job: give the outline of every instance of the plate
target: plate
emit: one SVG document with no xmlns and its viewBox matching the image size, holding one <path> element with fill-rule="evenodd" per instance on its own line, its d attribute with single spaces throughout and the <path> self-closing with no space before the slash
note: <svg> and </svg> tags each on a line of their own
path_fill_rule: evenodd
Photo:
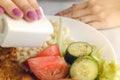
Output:
<svg viewBox="0 0 120 80">
<path fill-rule="evenodd" d="M 70 36 L 77 41 L 82 41 L 87 42 L 89 43 L 103 48 L 103 50 L 102 54 L 103 58 L 109 61 L 114 60 L 116 62 L 117 62 L 115 53 L 114 49 L 111 44 L 105 36 L 101 33 L 95 29 L 88 25 L 84 23 L 70 18 L 62 17 L 61 16 L 62 22 L 62 26 L 67 27 L 69 28 L 70 32 Z M 48 19 L 58 22 L 60 17 L 58 16 L 48 16 L 47 15 Z"/>
</svg>

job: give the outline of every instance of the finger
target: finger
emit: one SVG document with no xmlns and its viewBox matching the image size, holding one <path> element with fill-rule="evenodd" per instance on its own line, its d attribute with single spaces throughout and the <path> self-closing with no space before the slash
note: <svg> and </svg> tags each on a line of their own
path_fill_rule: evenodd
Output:
<svg viewBox="0 0 120 80">
<path fill-rule="evenodd" d="M 4 12 L 4 10 L 1 6 L 0 8 L 0 14 L 3 14 Z"/>
<path fill-rule="evenodd" d="M 87 3 L 89 2 L 83 2 L 85 3 L 73 4 L 74 5 L 69 8 L 57 13 L 56 15 L 63 15 L 76 10 L 85 8 L 86 6 L 87 8 Z"/>
<path fill-rule="evenodd" d="M 73 7 L 69 7 L 69 8 L 59 12 L 54 15 L 58 16 L 61 16 L 68 13 L 73 10 Z"/>
<path fill-rule="evenodd" d="M 87 7 L 88 5 L 88 1 L 80 3 L 76 4 L 73 4 L 74 10 L 83 9 Z"/>
<path fill-rule="evenodd" d="M 31 6 L 27 0 L 20 0 L 22 1 L 17 0 L 13 0 L 13 1 L 24 13 L 24 18 L 28 21 L 34 21 L 38 19 L 37 13 L 35 11 L 33 7 L 31 7 Z"/>
<path fill-rule="evenodd" d="M 3 9 L 4 7 L 5 12 L 10 16 L 15 19 L 17 19 L 23 17 L 23 14 L 21 10 L 10 0 L 0 0 L 0 5 Z"/>
<path fill-rule="evenodd" d="M 67 14 L 63 15 L 63 16 L 67 17 L 76 18 L 80 17 L 91 14 L 91 13 L 90 9 L 80 9 L 82 10 L 77 10 L 73 12 L 71 12 Z"/>
<path fill-rule="evenodd" d="M 104 22 L 99 22 L 101 21 L 97 22 L 98 21 L 89 23 L 88 24 L 97 29 L 107 29 L 108 27 L 108 25 Z"/>
<path fill-rule="evenodd" d="M 38 19 L 41 19 L 43 14 L 42 15 L 42 11 L 41 11 L 38 3 L 37 0 L 28 0 L 28 1 L 30 4 L 35 10 L 38 16 Z"/>
<path fill-rule="evenodd" d="M 80 17 L 80 19 L 82 22 L 89 23 L 95 21 L 100 21 L 101 19 L 101 18 L 95 15 L 85 15 L 87 16 Z"/>
<path fill-rule="evenodd" d="M 98 5 L 93 5 L 95 6 L 90 7 L 92 14 L 98 14 L 102 12 L 103 12 L 103 8 L 102 7 Z"/>
<path fill-rule="evenodd" d="M 88 3 L 89 7 L 95 5 L 96 4 L 96 0 L 89 0 Z"/>
</svg>

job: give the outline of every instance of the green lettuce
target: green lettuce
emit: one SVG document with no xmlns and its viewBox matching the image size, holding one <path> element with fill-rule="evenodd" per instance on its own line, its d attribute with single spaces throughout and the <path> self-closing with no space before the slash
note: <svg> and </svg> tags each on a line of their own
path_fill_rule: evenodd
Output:
<svg viewBox="0 0 120 80">
<path fill-rule="evenodd" d="M 102 48 L 98 48 L 94 46 L 94 50 L 92 54 L 93 57 L 98 61 L 99 65 L 99 74 L 96 80 L 120 80 L 120 68 L 117 63 L 116 65 L 116 62 L 112 61 L 108 62 L 107 60 L 103 59 L 100 53 L 102 53 Z"/>
<path fill-rule="evenodd" d="M 112 60 L 109 64 L 106 60 L 102 60 L 100 64 L 100 73 L 98 79 L 99 80 L 120 80 L 120 74 L 119 76 L 120 69 L 118 65 L 113 61 Z"/>
</svg>

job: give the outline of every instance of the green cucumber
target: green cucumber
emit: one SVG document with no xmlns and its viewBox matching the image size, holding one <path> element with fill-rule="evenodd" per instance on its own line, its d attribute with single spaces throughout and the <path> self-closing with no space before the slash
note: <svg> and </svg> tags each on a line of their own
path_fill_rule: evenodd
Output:
<svg viewBox="0 0 120 80">
<path fill-rule="evenodd" d="M 93 50 L 92 44 L 91 46 L 89 43 L 83 42 L 74 42 L 72 43 L 71 43 L 68 47 L 66 51 L 65 60 L 70 64 L 72 64 L 74 60 L 78 58 L 79 57 L 83 56 L 87 56 L 91 54 Z"/>
<path fill-rule="evenodd" d="M 97 61 L 91 57 L 90 56 L 87 56 L 83 57 L 82 58 L 80 57 L 74 61 L 75 62 L 71 65 L 70 72 L 70 76 L 75 79 L 78 80 L 95 80 L 97 78 L 99 71 L 99 66 Z"/>
</svg>

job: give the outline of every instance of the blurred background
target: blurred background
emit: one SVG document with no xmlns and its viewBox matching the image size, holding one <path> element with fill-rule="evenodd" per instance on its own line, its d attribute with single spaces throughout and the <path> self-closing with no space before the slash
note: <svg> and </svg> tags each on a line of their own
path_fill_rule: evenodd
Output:
<svg viewBox="0 0 120 80">
<path fill-rule="evenodd" d="M 84 1 L 86 0 L 36 0 L 40 3 L 39 4 L 43 9 L 45 14 L 48 15 L 53 15 L 58 12 L 71 6 L 72 4 Z"/>
</svg>

